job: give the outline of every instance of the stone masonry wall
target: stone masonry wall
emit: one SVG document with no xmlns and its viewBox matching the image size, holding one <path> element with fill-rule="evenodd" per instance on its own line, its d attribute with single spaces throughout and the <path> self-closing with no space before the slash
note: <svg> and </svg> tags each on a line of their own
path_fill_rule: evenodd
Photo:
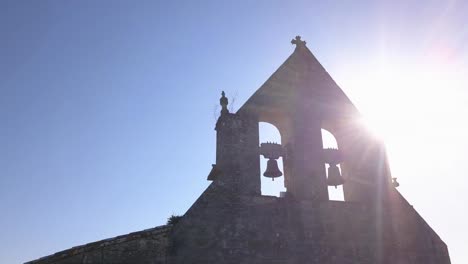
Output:
<svg viewBox="0 0 468 264">
<path fill-rule="evenodd" d="M 187 264 L 191 263 L 244 264 L 268 264 L 272 263 L 291 264 L 307 263 L 319 264 L 450 264 L 447 248 L 443 242 L 406 201 L 395 191 L 387 203 L 378 208 L 373 204 L 332 201 L 298 201 L 290 197 L 281 198 L 269 196 L 253 195 L 240 195 L 214 181 L 174 227 L 163 226 L 76 247 L 28 263 L 31 264 L 74 264 L 97 263 Z"/>
<path fill-rule="evenodd" d="M 145 230 L 100 241 L 95 242 L 56 253 L 50 256 L 45 257 L 26 263 L 29 264 L 47 264 L 51 263 L 62 264 L 91 264 L 98 263 L 102 264 L 106 263 L 119 264 L 129 263 L 148 264 L 160 264 L 167 263 L 168 234 L 170 233 L 170 227 L 166 226 L 161 226 L 154 228 Z"/>
<path fill-rule="evenodd" d="M 172 240 L 171 263 L 229 263 L 244 264 L 268 263 L 297 264 L 301 263 L 340 264 L 378 264 L 450 264 L 446 246 L 417 213 L 406 210 L 400 212 L 405 216 L 396 223 L 392 218 L 393 213 L 390 204 L 383 204 L 379 210 L 370 204 L 332 201 L 314 202 L 297 201 L 291 198 L 281 198 L 265 196 L 241 196 L 231 193 L 222 186 L 213 183 L 188 212 L 174 230 Z M 403 248 L 405 241 L 412 241 L 420 246 Z M 404 229 L 406 233 L 398 232 L 399 229 Z M 400 199 L 401 204 L 407 202 Z"/>
</svg>

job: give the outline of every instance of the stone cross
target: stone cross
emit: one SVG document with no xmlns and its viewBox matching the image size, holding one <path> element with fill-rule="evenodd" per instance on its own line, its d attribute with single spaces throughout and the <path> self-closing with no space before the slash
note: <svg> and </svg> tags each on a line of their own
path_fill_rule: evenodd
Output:
<svg viewBox="0 0 468 264">
<path fill-rule="evenodd" d="M 301 40 L 301 36 L 296 36 L 295 39 L 292 39 L 291 42 L 293 45 L 296 45 L 296 47 L 305 47 L 306 43 L 306 41 Z"/>
</svg>

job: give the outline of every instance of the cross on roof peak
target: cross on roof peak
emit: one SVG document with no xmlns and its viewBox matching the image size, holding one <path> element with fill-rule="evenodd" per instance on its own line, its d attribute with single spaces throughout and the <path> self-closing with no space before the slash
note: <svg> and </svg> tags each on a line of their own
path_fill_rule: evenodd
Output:
<svg viewBox="0 0 468 264">
<path fill-rule="evenodd" d="M 293 39 L 291 41 L 292 44 L 295 45 L 297 46 L 295 47 L 305 47 L 306 43 L 306 41 L 301 40 L 301 36 L 297 35 L 299 36 L 297 36 Z"/>
</svg>

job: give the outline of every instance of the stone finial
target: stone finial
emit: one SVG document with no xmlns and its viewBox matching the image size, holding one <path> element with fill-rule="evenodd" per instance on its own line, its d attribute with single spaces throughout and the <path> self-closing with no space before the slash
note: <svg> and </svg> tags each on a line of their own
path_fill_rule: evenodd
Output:
<svg viewBox="0 0 468 264">
<path fill-rule="evenodd" d="M 399 181 L 398 183 L 397 178 L 392 178 L 392 183 L 395 188 L 400 186 Z"/>
<path fill-rule="evenodd" d="M 225 114 L 230 112 L 229 111 L 227 108 L 228 103 L 228 99 L 229 98 L 225 97 L 225 93 L 223 90 L 221 94 L 223 96 L 220 99 L 220 105 L 222 106 L 221 113 L 221 114 Z"/>
<path fill-rule="evenodd" d="M 293 40 L 292 38 L 291 42 L 294 46 L 295 44 L 297 48 L 301 47 L 305 47 L 306 43 L 306 41 L 301 40 L 301 36 L 297 35 L 299 36 L 296 36 Z"/>
</svg>

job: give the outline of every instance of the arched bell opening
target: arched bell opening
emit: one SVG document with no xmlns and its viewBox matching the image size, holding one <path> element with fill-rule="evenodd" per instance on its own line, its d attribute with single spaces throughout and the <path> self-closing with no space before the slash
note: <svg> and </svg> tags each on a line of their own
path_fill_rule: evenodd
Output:
<svg viewBox="0 0 468 264">
<path fill-rule="evenodd" d="M 342 176 L 342 172 L 340 164 L 341 160 L 340 153 L 338 149 L 337 141 L 333 134 L 328 131 L 324 129 L 321 129 L 322 141 L 325 157 L 325 163 L 326 169 L 328 190 L 329 200 L 340 201 L 345 201 L 343 188 L 344 180 Z"/>
<path fill-rule="evenodd" d="M 260 152 L 261 157 L 260 160 L 260 168 L 261 188 L 261 194 L 263 195 L 280 197 L 282 193 L 286 192 L 285 183 L 283 160 L 281 135 L 278 129 L 272 124 L 265 122 L 259 122 L 259 130 Z"/>
</svg>

